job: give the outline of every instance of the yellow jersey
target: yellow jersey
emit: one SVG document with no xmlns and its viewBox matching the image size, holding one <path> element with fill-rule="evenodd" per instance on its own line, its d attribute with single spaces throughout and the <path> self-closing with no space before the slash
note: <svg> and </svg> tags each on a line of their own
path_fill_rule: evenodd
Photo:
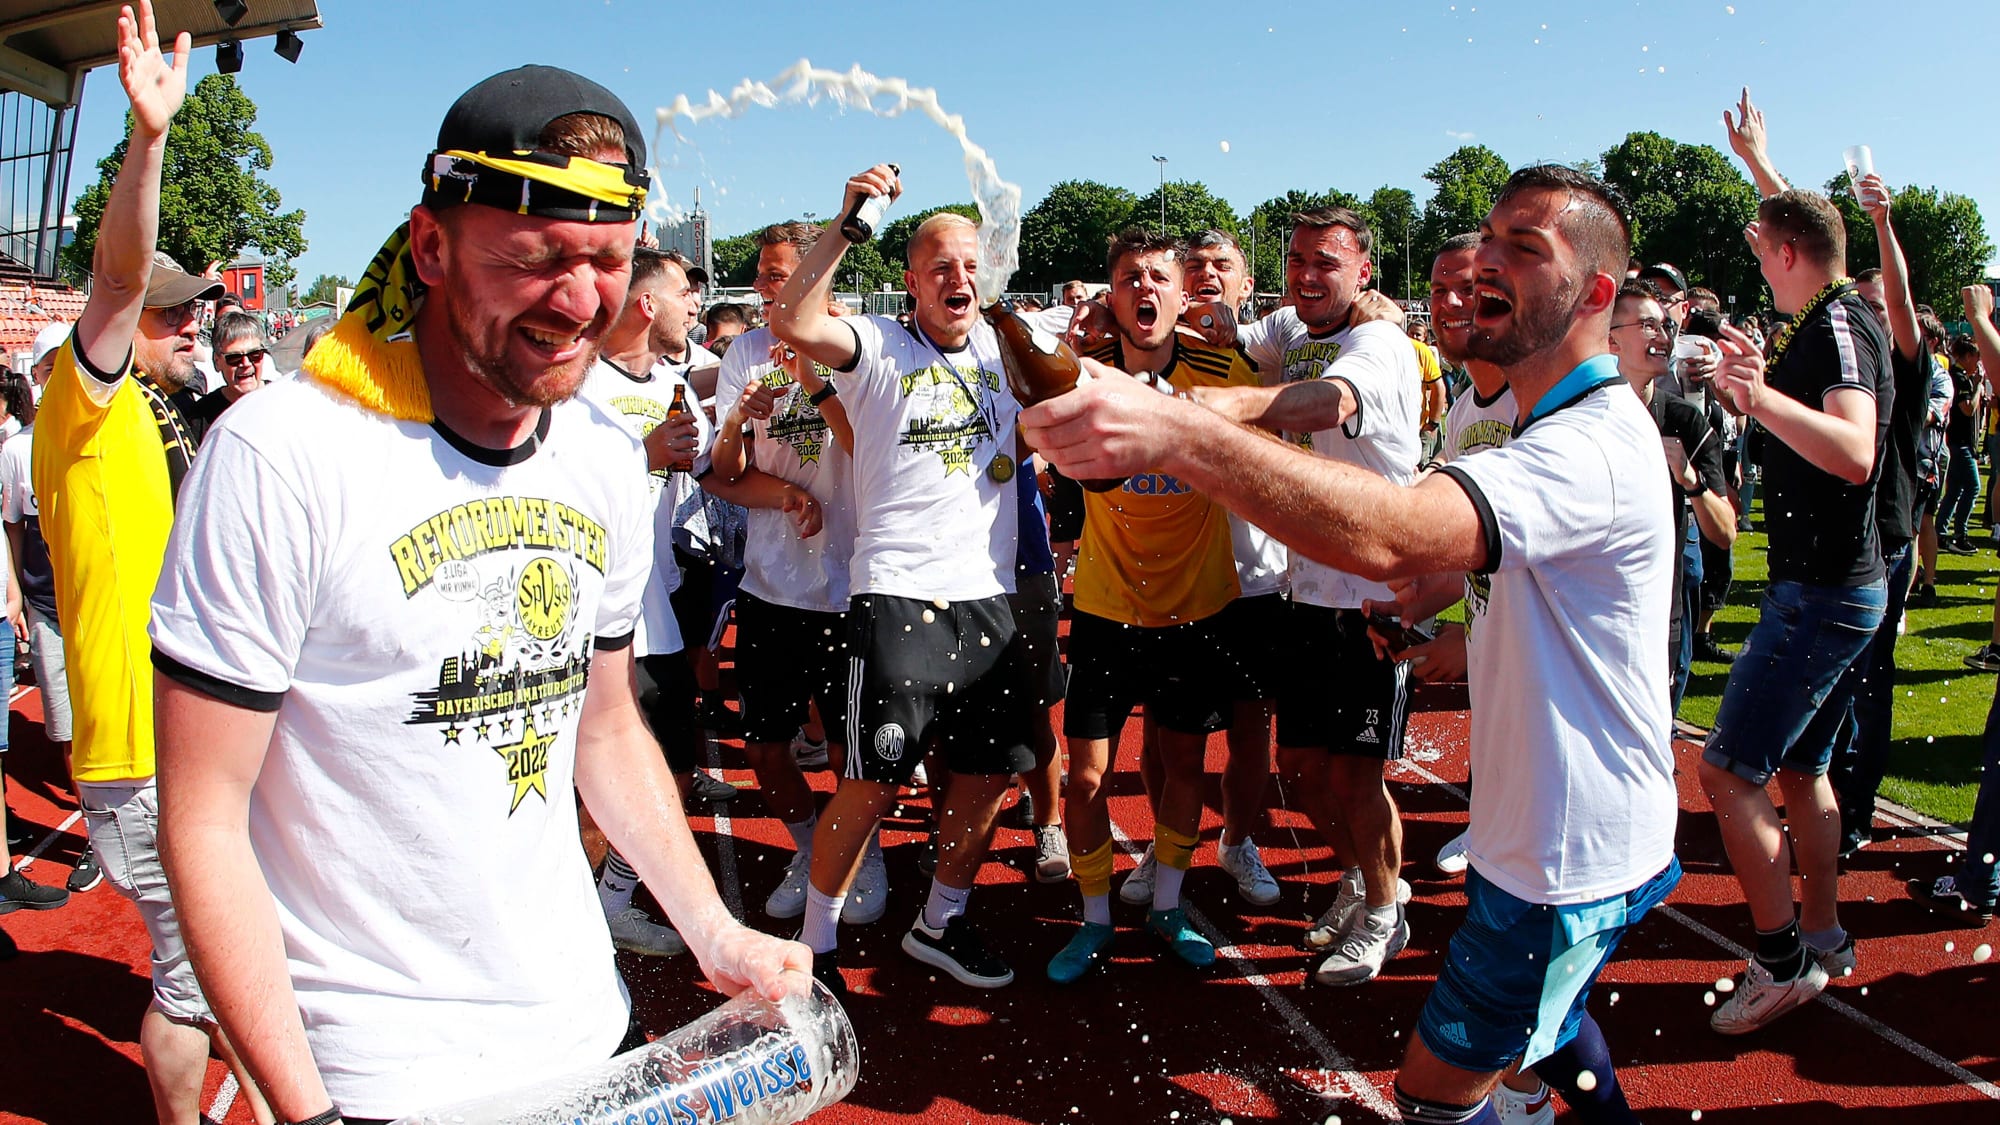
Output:
<svg viewBox="0 0 2000 1125">
<path fill-rule="evenodd" d="M 1129 625 L 1157 628 L 1204 619 L 1222 610 L 1239 592 L 1227 510 L 1169 474 L 1142 471 L 1109 493 L 1085 492 L 1085 522 L 1077 558 L 1074 606 L 1080 611 Z M 1176 336 L 1174 356 L 1163 376 L 1177 389 L 1189 390 L 1197 386 L 1259 385 L 1254 365 L 1239 351 L 1218 349 Z M 1090 350 L 1092 358 L 1122 368 L 1121 345 L 1113 339 Z"/>
<path fill-rule="evenodd" d="M 153 684 L 148 627 L 151 599 L 159 577 L 173 519 L 174 483 L 169 457 L 184 471 L 195 444 L 175 409 L 133 375 L 130 355 L 116 377 L 99 377 L 78 359 L 74 336 L 61 346 L 37 416 L 31 471 L 52 566 L 73 708 L 73 777 L 82 783 L 140 780 L 154 775 Z"/>
<path fill-rule="evenodd" d="M 1428 384 L 1443 377 L 1443 369 L 1437 352 L 1432 346 L 1419 339 L 1411 337 L 1417 355 L 1423 383 Z"/>
</svg>

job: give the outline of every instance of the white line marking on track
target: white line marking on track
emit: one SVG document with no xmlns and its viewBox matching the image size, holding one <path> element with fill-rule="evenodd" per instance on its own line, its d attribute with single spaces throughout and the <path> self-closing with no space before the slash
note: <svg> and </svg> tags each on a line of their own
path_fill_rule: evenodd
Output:
<svg viewBox="0 0 2000 1125">
<path fill-rule="evenodd" d="M 1993 1100 L 2000 1101 L 2000 1087 L 1983 1079 L 1949 1059 L 1829 993 L 1822 993 L 1817 1000 L 1836 1013 L 1856 1023 L 1877 1037 L 1950 1076 L 1961 1084 Z M 1751 955 L 1749 950 L 1714 930 L 1668 905 L 1663 904 L 1656 909 L 1662 915 L 1704 938 L 1736 958 L 1747 961 Z M 1461 800 L 1468 799 L 1463 789 L 1443 779 L 1420 765 L 1405 759 L 1401 764 Z"/>
<path fill-rule="evenodd" d="M 18 701 L 29 693 L 36 690 L 34 687 L 25 685 L 16 684 L 10 693 L 9 704 Z"/>
<path fill-rule="evenodd" d="M 1355 1101 L 1386 1120 L 1398 1120 L 1398 1114 L 1393 1104 L 1356 1068 L 1356 1064 L 1342 1052 L 1265 976 L 1237 952 L 1237 947 L 1195 907 L 1183 901 L 1182 907 L 1190 923 L 1215 946 L 1218 956 L 1226 960 L 1234 971 L 1257 990 L 1262 998 L 1319 1057 L 1328 1076 Z M 1129 856 L 1138 856 L 1144 849 L 1119 829 L 1114 820 L 1112 830 L 1119 849 Z M 1320 1094 L 1330 1100 L 1338 1095 Z"/>
<path fill-rule="evenodd" d="M 717 876 L 720 891 L 728 911 L 739 921 L 744 921 L 745 914 L 736 853 L 734 848 L 732 819 L 726 814 L 726 803 L 713 804 L 712 820 L 717 840 Z M 717 740 L 704 736 L 705 755 L 708 768 L 719 772 L 721 767 Z"/>
<path fill-rule="evenodd" d="M 31 851 L 15 865 L 15 870 L 25 871 L 54 843 L 56 839 L 65 833 L 82 818 L 81 811 L 72 811 L 59 825 L 44 836 Z"/>
<path fill-rule="evenodd" d="M 222 1122 L 233 1105 L 240 1088 L 233 1072 L 227 1072 L 217 1093 L 205 1115 L 211 1121 Z"/>
</svg>

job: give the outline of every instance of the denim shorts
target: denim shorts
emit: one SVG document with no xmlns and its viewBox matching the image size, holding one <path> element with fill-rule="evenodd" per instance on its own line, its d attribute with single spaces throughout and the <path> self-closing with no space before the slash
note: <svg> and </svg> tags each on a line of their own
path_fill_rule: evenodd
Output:
<svg viewBox="0 0 2000 1125">
<path fill-rule="evenodd" d="M 91 843 L 107 880 L 137 907 L 152 944 L 151 971 L 154 1004 L 170 1018 L 182 1023 L 203 1024 L 215 1022 L 189 960 L 157 845 L 159 818 L 157 787 L 151 778 L 140 782 L 78 783 L 77 788 Z"/>
<path fill-rule="evenodd" d="M 1702 760 L 1760 786 L 1781 768 L 1816 777 L 1826 773 L 1856 684 L 1843 674 L 1867 649 L 1884 617 L 1887 585 L 1879 580 L 1864 586 L 1848 588 L 1806 585 L 1788 581 L 1772 582 L 1763 598 L 1759 619 L 1734 662 L 1716 720 L 1705 746 Z"/>
<path fill-rule="evenodd" d="M 1558 906 L 1529 903 L 1500 889 L 1471 869 L 1466 874 L 1467 909 L 1464 923 L 1450 941 L 1442 969 L 1419 1017 L 1418 1030 L 1427 1048 L 1446 1064 L 1477 1073 L 1498 1073 L 1519 1057 L 1524 1069 L 1545 1058 L 1576 1037 L 1590 989 L 1628 930 L 1672 892 L 1682 874 L 1676 857 L 1663 870 L 1630 892 L 1587 903 Z"/>
</svg>

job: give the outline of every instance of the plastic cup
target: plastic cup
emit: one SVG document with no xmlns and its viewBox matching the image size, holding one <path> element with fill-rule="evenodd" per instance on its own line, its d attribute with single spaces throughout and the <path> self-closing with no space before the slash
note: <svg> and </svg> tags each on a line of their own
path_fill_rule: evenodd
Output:
<svg viewBox="0 0 2000 1125">
<path fill-rule="evenodd" d="M 1843 153 L 1844 162 L 1850 177 L 1850 188 L 1858 196 L 1859 180 L 1863 177 L 1874 173 L 1871 149 L 1866 145 L 1854 145 L 1846 148 Z"/>
</svg>

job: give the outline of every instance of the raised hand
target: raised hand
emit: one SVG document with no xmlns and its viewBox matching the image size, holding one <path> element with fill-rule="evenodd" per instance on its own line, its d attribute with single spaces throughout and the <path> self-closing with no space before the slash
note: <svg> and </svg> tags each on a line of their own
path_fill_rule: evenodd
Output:
<svg viewBox="0 0 2000 1125">
<path fill-rule="evenodd" d="M 1751 101 L 1747 86 L 1742 89 L 1737 116 L 1733 118 L 1728 110 L 1724 111 L 1723 120 L 1731 149 L 1748 164 L 1755 166 L 1763 161 L 1767 150 L 1767 137 L 1763 113 Z"/>
<path fill-rule="evenodd" d="M 1877 226 L 1888 222 L 1892 205 L 1892 194 L 1890 190 L 1877 174 L 1871 172 L 1854 183 L 1854 192 L 1859 204 Z"/>
<path fill-rule="evenodd" d="M 1766 388 L 1764 359 L 1761 351 L 1745 333 L 1731 325 L 1725 324 L 1721 327 L 1723 358 L 1711 383 L 1722 395 L 1725 403 L 1735 414 L 1753 416 L 1762 403 Z"/>
<path fill-rule="evenodd" d="M 122 7 L 118 21 L 118 47 L 119 77 L 132 106 L 135 134 L 150 137 L 161 137 L 186 96 L 187 60 L 192 43 L 186 31 L 175 37 L 171 62 L 162 54 L 151 0 L 140 0 L 137 15 L 130 6 Z"/>
<path fill-rule="evenodd" d="M 1983 320 L 1990 321 L 1995 310 L 1995 299 L 1992 290 L 1984 284 L 1976 284 L 1964 287 L 1961 291 L 1961 298 L 1968 320 L 1976 323 Z"/>
<path fill-rule="evenodd" d="M 785 492 L 781 510 L 792 516 L 801 539 L 808 539 L 819 533 L 823 525 L 823 516 L 821 508 L 816 499 L 806 490 L 791 486 Z"/>
</svg>

